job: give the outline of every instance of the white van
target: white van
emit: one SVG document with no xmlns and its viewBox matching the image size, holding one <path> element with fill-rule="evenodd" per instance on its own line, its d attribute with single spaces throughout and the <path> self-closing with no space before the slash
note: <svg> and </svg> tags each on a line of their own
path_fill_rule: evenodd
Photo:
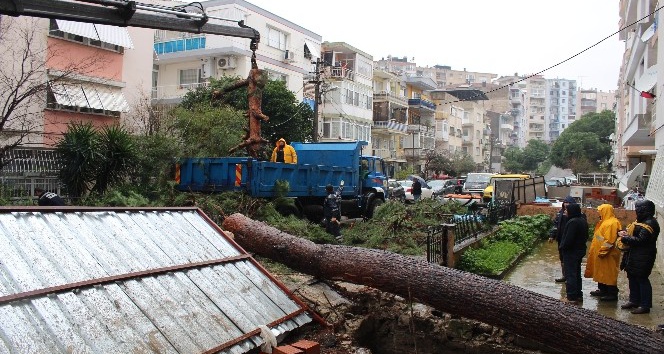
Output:
<svg viewBox="0 0 664 354">
<path fill-rule="evenodd" d="M 464 183 L 462 192 L 466 194 L 472 193 L 483 194 L 484 190 L 489 184 L 491 176 L 497 175 L 495 173 L 468 173 L 465 183 Z"/>
</svg>

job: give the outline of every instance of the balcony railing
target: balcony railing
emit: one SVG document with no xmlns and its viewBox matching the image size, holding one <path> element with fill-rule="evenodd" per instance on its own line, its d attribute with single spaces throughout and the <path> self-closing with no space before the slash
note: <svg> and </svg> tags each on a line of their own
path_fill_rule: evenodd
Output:
<svg viewBox="0 0 664 354">
<path fill-rule="evenodd" d="M 353 70 L 341 67 L 326 67 L 324 72 L 325 74 L 324 76 L 328 78 L 339 79 L 347 79 L 353 81 L 355 80 L 355 74 Z"/>
<path fill-rule="evenodd" d="M 435 127 L 430 126 L 413 124 L 409 124 L 407 127 L 407 132 L 412 133 L 429 133 L 434 134 L 435 132 Z"/>
<path fill-rule="evenodd" d="M 379 129 L 386 129 L 389 131 L 400 132 L 404 132 L 404 133 L 408 131 L 408 125 L 391 121 L 374 121 L 373 123 L 373 127 Z"/>
<path fill-rule="evenodd" d="M 187 92 L 192 91 L 200 87 L 207 87 L 210 83 L 204 82 L 202 83 L 196 83 L 175 85 L 159 86 L 152 88 L 152 99 L 158 100 L 163 99 L 173 99 L 182 98 Z"/>
<path fill-rule="evenodd" d="M 424 107 L 435 111 L 436 107 L 437 106 L 433 103 L 428 101 L 420 98 L 416 98 L 418 99 L 408 99 L 408 104 L 409 106 L 418 107 Z"/>
<path fill-rule="evenodd" d="M 158 54 L 174 53 L 177 52 L 204 49 L 206 48 L 206 38 L 203 34 L 203 36 L 190 38 L 176 38 L 154 43 L 154 51 Z"/>
<path fill-rule="evenodd" d="M 375 102 L 376 101 L 381 101 L 385 100 L 398 103 L 403 105 L 404 107 L 408 106 L 408 101 L 405 97 L 397 95 L 391 92 L 381 91 L 379 92 L 374 92 L 373 97 Z"/>
</svg>

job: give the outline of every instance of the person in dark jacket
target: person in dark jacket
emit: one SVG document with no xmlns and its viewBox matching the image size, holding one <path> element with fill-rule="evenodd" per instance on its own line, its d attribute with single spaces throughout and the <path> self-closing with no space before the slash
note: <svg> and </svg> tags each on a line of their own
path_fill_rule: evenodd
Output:
<svg viewBox="0 0 664 354">
<path fill-rule="evenodd" d="M 35 194 L 38 198 L 38 206 L 64 206 L 65 204 L 64 200 L 55 193 L 51 192 L 48 192 L 41 188 L 37 187 L 35 190 Z"/>
<path fill-rule="evenodd" d="M 581 213 L 581 209 L 579 204 L 570 204 L 566 206 L 567 221 L 558 247 L 563 257 L 563 264 L 566 281 L 566 298 L 562 300 L 569 303 L 577 303 L 583 300 L 581 276 L 581 264 L 586 252 L 586 242 L 588 238 L 588 223 L 584 214 Z"/>
<path fill-rule="evenodd" d="M 323 209 L 326 232 L 334 236 L 337 241 L 342 242 L 343 238 L 340 231 L 340 222 L 341 218 L 340 205 L 341 197 L 340 192 L 335 193 L 333 185 L 327 185 L 326 190 L 327 196 L 324 201 Z"/>
<path fill-rule="evenodd" d="M 411 193 L 415 202 L 419 201 L 421 199 L 422 189 L 422 185 L 419 180 L 420 179 L 414 179 L 412 185 L 412 189 Z"/>
<path fill-rule="evenodd" d="M 649 313 L 652 306 L 652 287 L 649 279 L 656 257 L 656 242 L 660 229 L 657 221 L 654 216 L 655 212 L 655 204 L 649 200 L 636 201 L 635 208 L 637 220 L 629 225 L 626 231 L 619 231 L 620 241 L 619 247 L 623 249 L 623 254 L 620 269 L 626 271 L 630 290 L 629 301 L 621 306 L 622 309 L 632 309 L 631 314 L 642 314 Z"/>
<path fill-rule="evenodd" d="M 549 243 L 551 243 L 555 240 L 559 245 L 560 243 L 561 237 L 567 222 L 567 217 L 564 213 L 568 204 L 576 203 L 576 200 L 571 196 L 567 196 L 564 200 L 561 208 L 556 215 L 555 219 L 554 217 L 553 227 L 550 232 L 549 237 Z M 562 273 L 562 277 L 554 279 L 556 283 L 562 283 L 566 281 L 562 253 L 559 248 L 559 257 L 561 268 Z"/>
</svg>

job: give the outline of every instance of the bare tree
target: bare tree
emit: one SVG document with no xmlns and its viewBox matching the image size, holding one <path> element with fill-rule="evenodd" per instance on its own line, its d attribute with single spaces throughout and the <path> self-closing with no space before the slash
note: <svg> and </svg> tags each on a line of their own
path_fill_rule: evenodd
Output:
<svg viewBox="0 0 664 354">
<path fill-rule="evenodd" d="M 44 116 L 49 88 L 54 84 L 71 85 L 86 77 L 91 76 L 105 64 L 99 51 L 84 58 L 73 59 L 63 46 L 57 45 L 57 40 L 49 41 L 47 35 L 49 28 L 49 20 L 26 17 L 15 18 L 4 16 L 0 19 L 0 94 L 0 168 L 9 162 L 2 159 L 6 151 L 22 145 L 39 144 L 44 130 Z"/>
</svg>

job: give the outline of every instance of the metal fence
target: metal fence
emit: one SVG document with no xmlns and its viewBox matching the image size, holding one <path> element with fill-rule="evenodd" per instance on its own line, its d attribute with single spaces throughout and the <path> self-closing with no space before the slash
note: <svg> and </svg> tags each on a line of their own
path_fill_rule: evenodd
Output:
<svg viewBox="0 0 664 354">
<path fill-rule="evenodd" d="M 45 190 L 55 192 L 61 195 L 66 193 L 65 189 L 60 182 L 58 178 L 58 174 L 61 167 L 61 163 L 55 150 L 43 148 L 17 148 L 6 151 L 0 158 L 2 167 L 0 169 L 0 192 L 2 196 L 16 202 L 33 199 L 35 188 L 40 187 Z"/>
<path fill-rule="evenodd" d="M 471 244 L 481 239 L 481 235 L 495 225 L 504 220 L 510 219 L 516 216 L 516 204 L 512 202 L 492 202 L 487 207 L 475 213 L 462 215 L 443 215 L 440 224 L 436 226 L 429 227 L 427 231 L 427 261 L 430 262 L 448 266 L 453 264 L 454 250 L 457 246 L 464 247 L 463 244 Z"/>
</svg>

